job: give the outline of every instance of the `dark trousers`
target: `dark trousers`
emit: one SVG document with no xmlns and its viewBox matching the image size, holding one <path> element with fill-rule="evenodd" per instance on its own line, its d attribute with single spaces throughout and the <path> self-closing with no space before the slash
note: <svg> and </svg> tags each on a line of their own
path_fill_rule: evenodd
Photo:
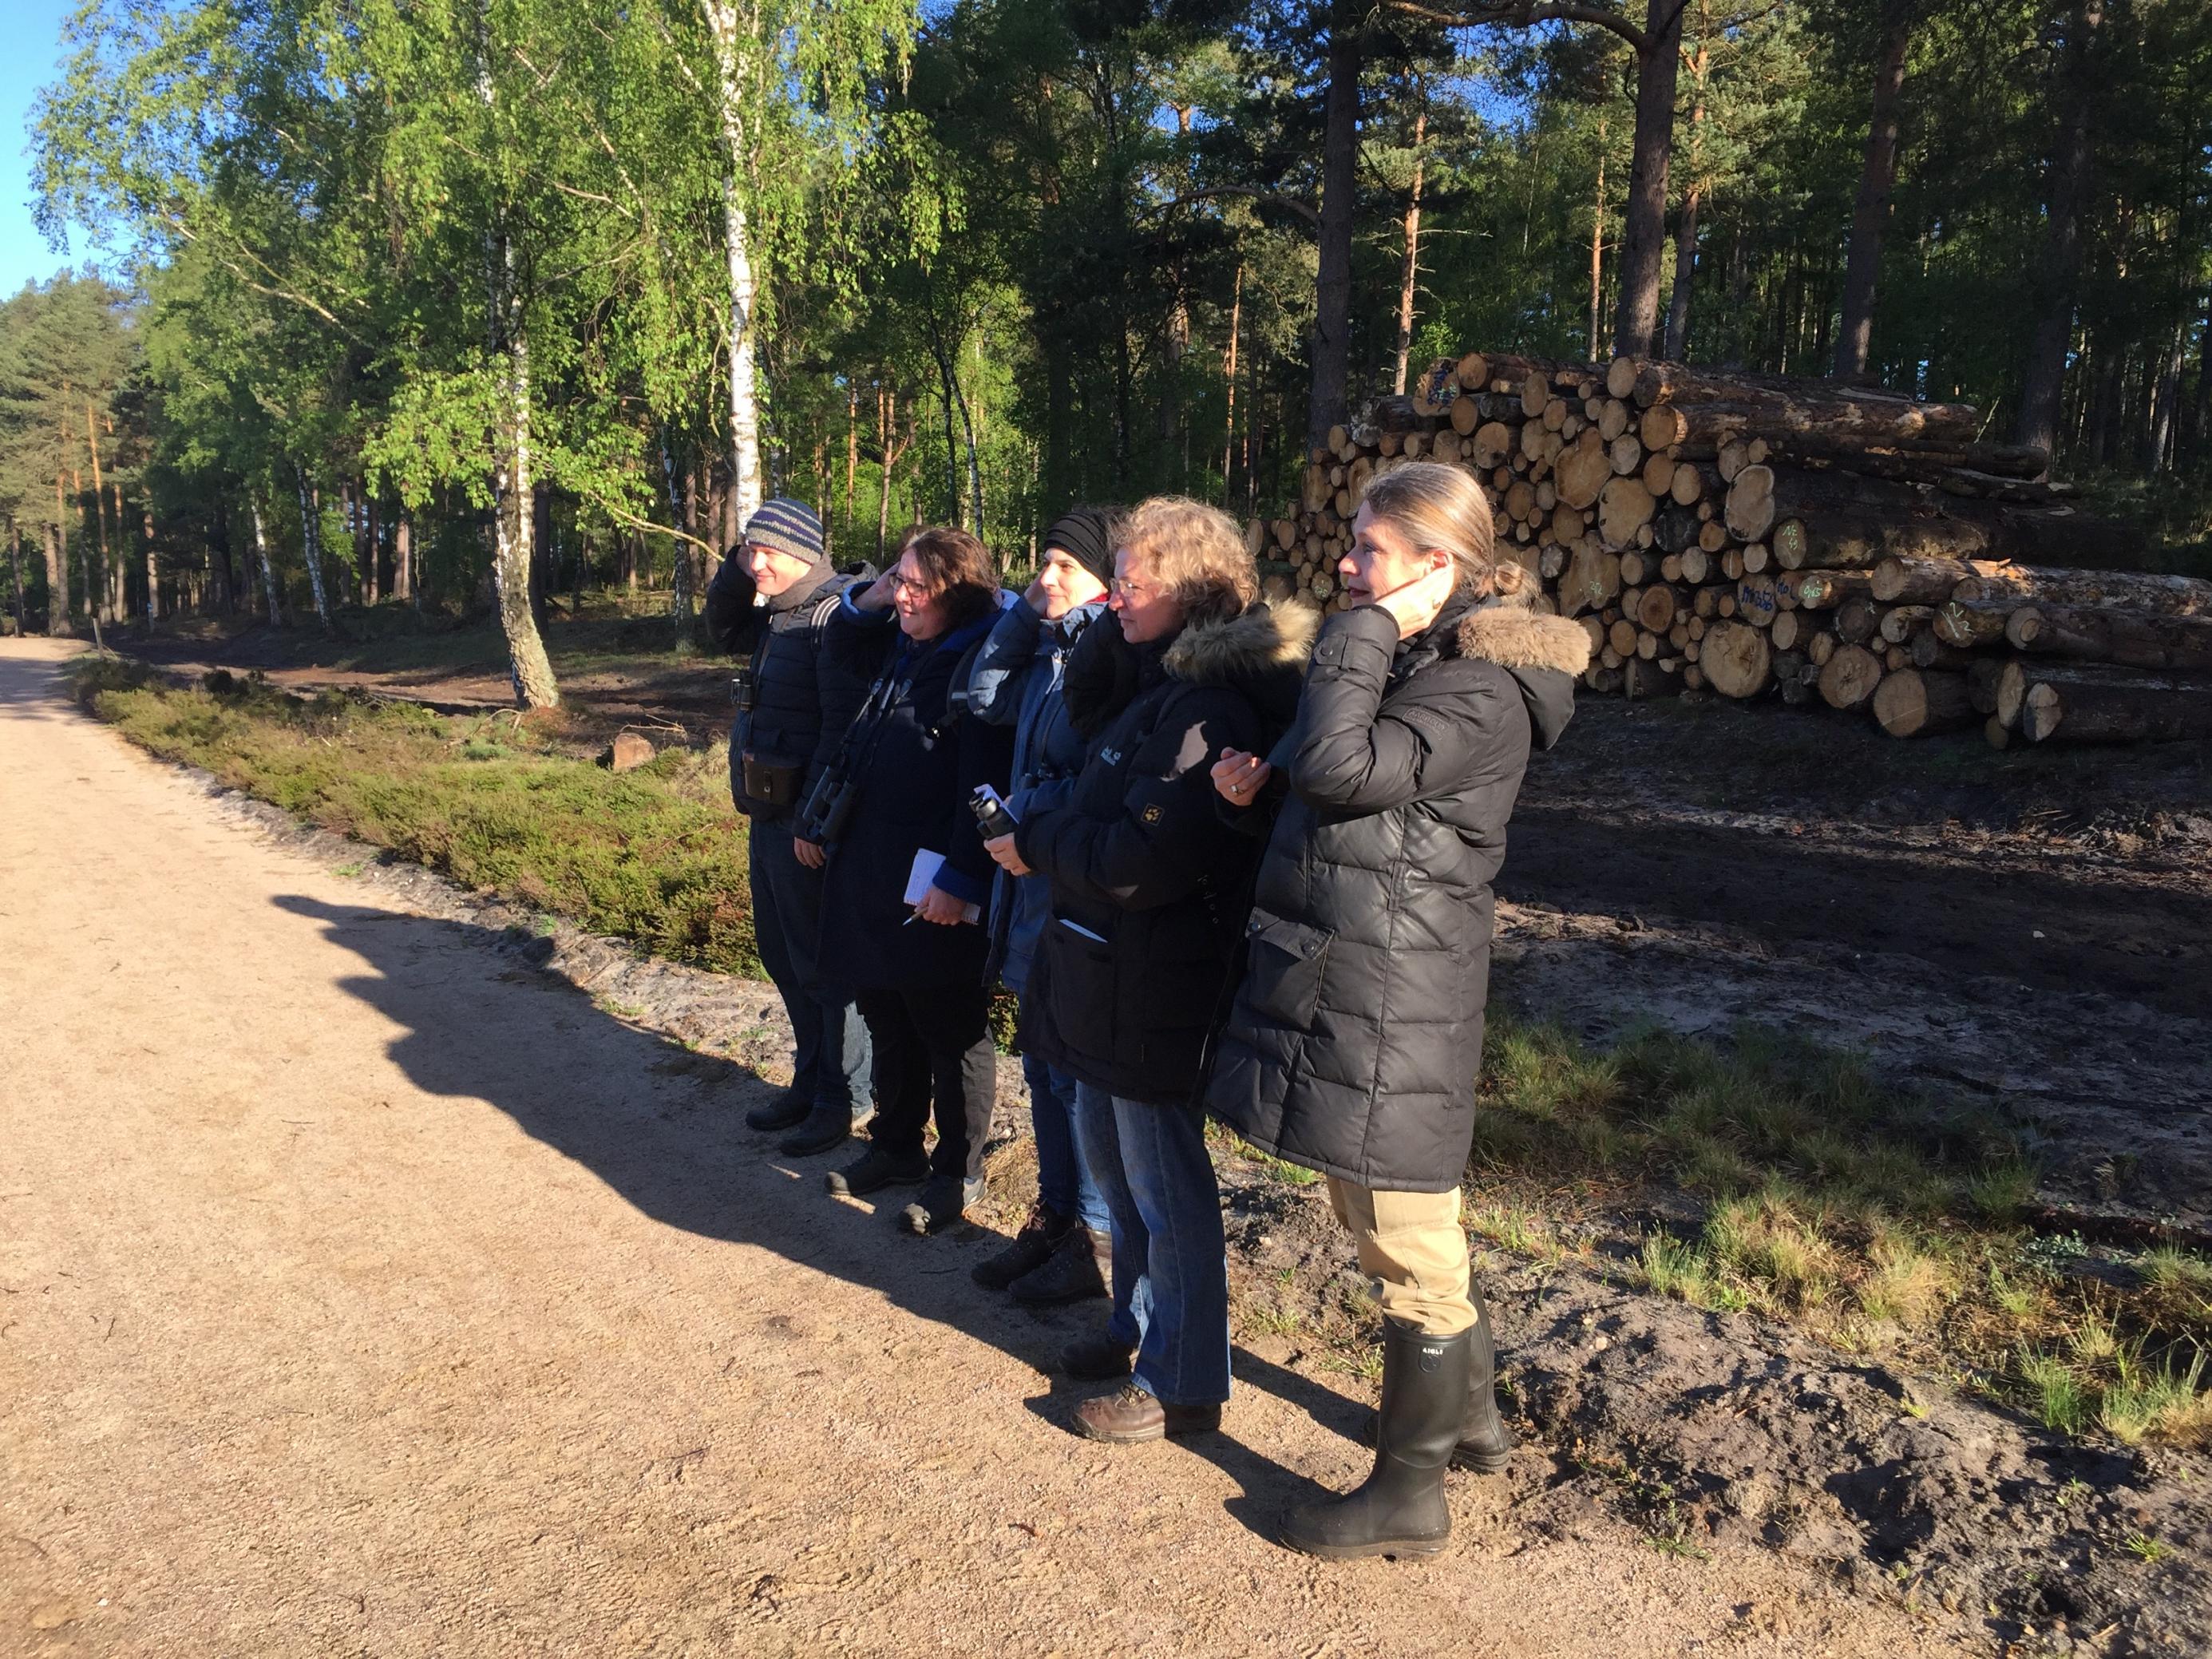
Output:
<svg viewBox="0 0 2212 1659">
<path fill-rule="evenodd" d="M 823 983 L 816 965 L 821 927 L 823 872 L 801 865 L 793 851 L 791 820 L 755 818 L 749 829 L 750 876 L 757 948 L 785 1006 L 794 1034 L 794 1092 L 813 1107 L 864 1111 L 868 1100 L 869 1048 L 867 1035 L 848 992 Z"/>
<path fill-rule="evenodd" d="M 988 994 L 979 986 L 952 984 L 860 992 L 855 1000 L 872 1038 L 878 1111 L 870 1133 L 875 1143 L 894 1156 L 908 1157 L 922 1151 L 925 1130 L 933 1114 L 939 1139 L 931 1159 L 932 1174 L 943 1178 L 980 1178 L 995 1097 L 996 1059 L 988 1029 Z"/>
</svg>

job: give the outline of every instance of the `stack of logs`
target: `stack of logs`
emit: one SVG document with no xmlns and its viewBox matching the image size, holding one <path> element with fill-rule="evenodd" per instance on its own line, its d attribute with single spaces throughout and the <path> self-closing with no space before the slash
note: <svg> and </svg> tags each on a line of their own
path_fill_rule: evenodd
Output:
<svg viewBox="0 0 2212 1659">
<path fill-rule="evenodd" d="M 1475 473 L 1492 501 L 1500 550 L 1539 577 L 1545 605 L 1583 622 L 1594 646 L 1588 687 L 1639 698 L 1698 690 L 1868 712 L 1899 738 L 1982 726 L 1990 742 L 2108 742 L 2212 736 L 2212 581 L 2117 570 L 2143 552 L 2136 532 L 2077 511 L 2069 486 L 2046 481 L 2043 452 L 1979 441 L 1977 410 L 1875 390 L 1622 357 L 1602 368 L 1474 353 L 1430 365 L 1412 397 L 1387 398 L 1310 455 L 1298 512 L 1249 530 L 1272 591 L 1340 605 L 1336 562 L 1350 546 L 1357 506 L 1370 480 L 1413 459 L 1455 463 Z"/>
</svg>

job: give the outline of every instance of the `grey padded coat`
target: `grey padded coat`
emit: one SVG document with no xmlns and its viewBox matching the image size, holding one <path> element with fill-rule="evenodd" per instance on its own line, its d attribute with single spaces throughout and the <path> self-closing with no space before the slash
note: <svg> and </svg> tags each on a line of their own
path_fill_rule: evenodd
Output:
<svg viewBox="0 0 2212 1659">
<path fill-rule="evenodd" d="M 1365 606 L 1332 617 L 1316 645 L 1293 727 L 1271 757 L 1288 787 L 1268 839 L 1247 926 L 1248 967 L 1215 1049 L 1207 1103 L 1251 1143 L 1285 1160 L 1373 1189 L 1440 1193 L 1459 1184 L 1470 1147 L 1486 1006 L 1494 878 L 1532 742 L 1550 747 L 1572 715 L 1574 677 L 1588 664 L 1589 639 L 1578 623 L 1516 608 L 1456 600 L 1425 633 L 1402 642 L 1388 613 Z"/>
</svg>

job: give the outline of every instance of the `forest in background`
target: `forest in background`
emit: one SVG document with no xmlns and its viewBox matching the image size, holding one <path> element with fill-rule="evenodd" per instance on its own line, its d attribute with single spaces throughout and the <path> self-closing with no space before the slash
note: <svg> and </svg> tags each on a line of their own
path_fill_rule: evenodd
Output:
<svg viewBox="0 0 2212 1659">
<path fill-rule="evenodd" d="M 537 618 L 591 590 L 647 590 L 683 632 L 713 561 L 763 493 L 793 493 L 821 507 L 839 558 L 872 557 L 910 520 L 964 523 L 1018 568 L 1065 506 L 1179 489 L 1249 514 L 1283 504 L 1316 437 L 1433 357 L 1485 348 L 1599 361 L 1619 351 L 1881 382 L 1985 410 L 1985 435 L 2044 444 L 2056 466 L 2185 544 L 2207 536 L 2212 449 L 2212 8 L 2172 0 L 1635 0 L 1542 5 L 1454 0 L 91 0 L 69 23 L 64 71 L 33 116 L 44 223 L 82 269 L 0 303 L 0 495 L 17 617 L 56 632 L 150 624 L 183 611 L 322 620 L 364 605 L 499 612 L 526 703 L 557 700 Z"/>
</svg>

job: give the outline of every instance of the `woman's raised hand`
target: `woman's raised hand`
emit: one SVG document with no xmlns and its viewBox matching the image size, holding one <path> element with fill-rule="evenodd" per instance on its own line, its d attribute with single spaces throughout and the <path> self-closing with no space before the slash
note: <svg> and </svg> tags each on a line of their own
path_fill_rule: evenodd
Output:
<svg viewBox="0 0 2212 1659">
<path fill-rule="evenodd" d="M 1220 759 L 1212 767 L 1210 775 L 1218 793 L 1231 805 L 1240 808 L 1250 806 L 1272 775 L 1272 767 L 1266 760 L 1251 752 L 1225 748 Z"/>
<path fill-rule="evenodd" d="M 1441 565 L 1431 568 L 1413 581 L 1375 598 L 1373 604 L 1390 615 L 1398 624 L 1401 639 L 1409 638 L 1428 628 L 1434 622 L 1458 585 L 1459 574 L 1455 564 L 1448 560 Z"/>
</svg>

